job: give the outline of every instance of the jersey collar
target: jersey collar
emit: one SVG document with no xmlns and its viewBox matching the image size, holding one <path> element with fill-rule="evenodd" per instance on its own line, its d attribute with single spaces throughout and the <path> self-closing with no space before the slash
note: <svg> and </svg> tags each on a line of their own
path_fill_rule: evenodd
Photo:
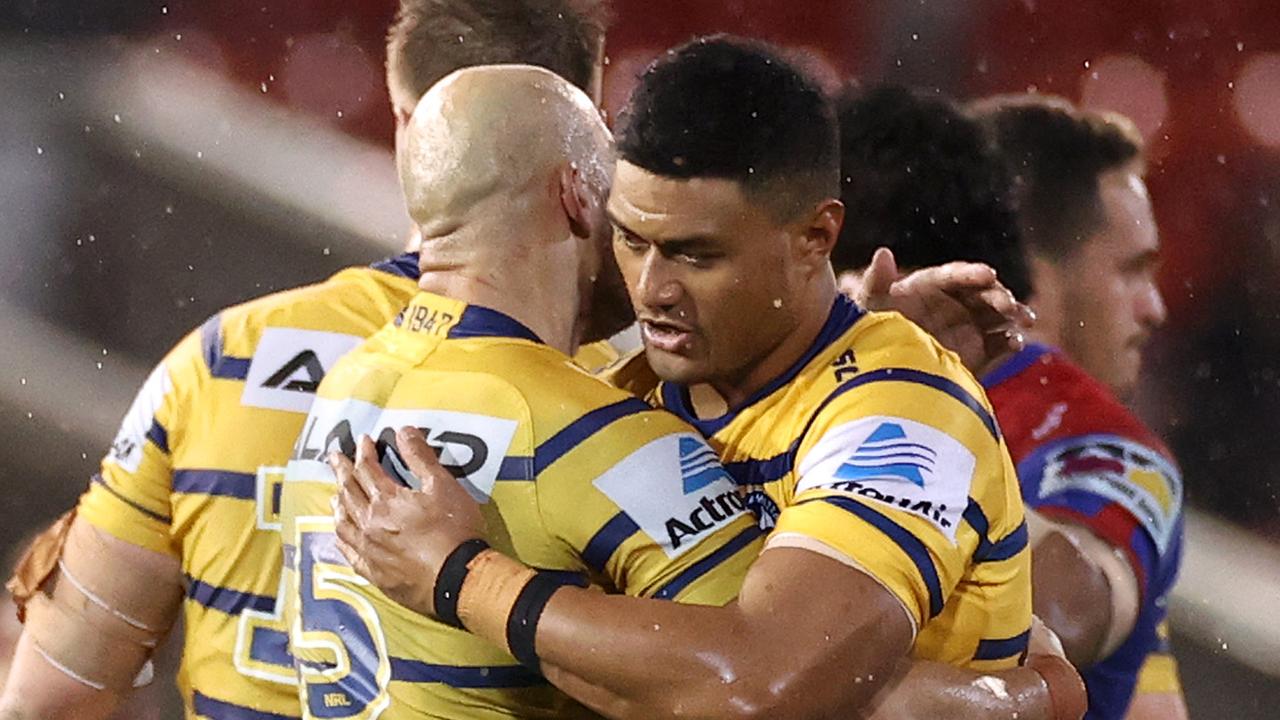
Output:
<svg viewBox="0 0 1280 720">
<path fill-rule="evenodd" d="M 414 252 L 407 252 L 400 255 L 382 260 L 372 264 L 373 269 L 417 281 L 420 277 L 419 260 L 419 252 Z"/>
<path fill-rule="evenodd" d="M 982 377 L 980 382 L 985 389 L 989 390 L 1021 373 L 1032 365 L 1045 355 L 1053 352 L 1052 348 L 1038 343 L 1031 343 L 1010 357 L 1000 365 Z"/>
<path fill-rule="evenodd" d="M 440 336 L 450 339 L 481 338 L 507 338 L 524 340 L 539 344 L 544 344 L 540 337 L 524 324 L 509 315 L 485 306 L 470 304 L 444 296 L 421 290 L 394 319 L 393 324 L 402 330 Z"/>
<path fill-rule="evenodd" d="M 866 313 L 852 301 L 842 294 L 838 294 L 825 323 L 811 346 L 792 366 L 754 393 L 740 406 L 717 418 L 699 419 L 693 409 L 687 385 L 663 382 L 661 388 L 661 394 L 663 406 L 694 426 L 706 437 L 711 437 L 728 425 L 743 411 L 767 397 L 794 380 L 813 359 L 829 347 L 860 319 Z"/>
</svg>

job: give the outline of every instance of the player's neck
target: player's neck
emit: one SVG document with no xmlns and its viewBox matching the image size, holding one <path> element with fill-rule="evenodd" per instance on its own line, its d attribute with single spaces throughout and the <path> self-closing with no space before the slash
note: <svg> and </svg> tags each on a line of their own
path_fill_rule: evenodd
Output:
<svg viewBox="0 0 1280 720">
<path fill-rule="evenodd" d="M 1023 335 L 1028 343 L 1036 343 L 1053 347 L 1062 347 L 1063 339 L 1062 317 L 1055 303 L 1045 302 L 1040 298 L 1034 296 L 1029 302 L 1036 315 L 1036 321 L 1033 327 L 1027 330 Z"/>
<path fill-rule="evenodd" d="M 740 377 L 717 379 L 709 384 L 718 393 L 727 407 L 720 406 L 720 410 L 739 408 L 754 394 L 792 367 L 812 346 L 827 321 L 837 294 L 833 278 L 829 282 L 816 283 L 807 296 L 801 299 L 803 309 L 798 315 L 798 321 L 793 330 L 781 339 L 778 343 L 756 362 L 746 368 Z M 709 412 L 717 403 L 711 402 L 705 406 Z M 704 392 L 690 394 L 696 400 L 700 394 L 706 397 Z"/>
<path fill-rule="evenodd" d="M 569 355 L 576 351 L 577 294 L 566 292 L 562 288 L 577 288 L 576 278 L 565 278 L 565 263 L 539 261 L 541 253 L 521 254 L 518 259 L 511 254 L 479 253 L 443 258 L 433 256 L 424 244 L 420 262 L 421 274 L 419 285 L 423 290 L 452 298 L 469 304 L 483 306 L 507 315 L 529 328 L 546 344 Z"/>
</svg>

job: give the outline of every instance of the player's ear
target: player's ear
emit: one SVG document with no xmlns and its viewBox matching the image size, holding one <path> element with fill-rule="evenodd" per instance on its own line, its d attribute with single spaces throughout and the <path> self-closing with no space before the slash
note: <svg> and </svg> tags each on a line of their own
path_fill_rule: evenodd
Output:
<svg viewBox="0 0 1280 720">
<path fill-rule="evenodd" d="M 801 259 L 809 262 L 816 267 L 824 266 L 828 262 L 837 240 L 844 220 L 844 205 L 836 198 L 827 198 L 816 206 L 801 229 L 800 248 Z"/>
<path fill-rule="evenodd" d="M 578 238 L 590 238 L 592 234 L 590 205 L 591 197 L 586 186 L 585 179 L 573 162 L 561 167 L 560 178 L 560 201 L 571 231 Z"/>
</svg>

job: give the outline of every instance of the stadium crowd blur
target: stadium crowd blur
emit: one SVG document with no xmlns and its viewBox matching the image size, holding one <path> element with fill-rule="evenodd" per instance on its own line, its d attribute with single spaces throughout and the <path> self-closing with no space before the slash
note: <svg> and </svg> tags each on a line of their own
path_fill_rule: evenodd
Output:
<svg viewBox="0 0 1280 720">
<path fill-rule="evenodd" d="M 805 65 L 833 87 L 845 78 L 895 82 L 970 98 L 1001 92 L 1036 91 L 1064 95 L 1087 108 L 1120 111 L 1133 119 L 1147 140 L 1150 186 L 1164 250 L 1160 276 L 1170 319 L 1152 342 L 1137 408 L 1168 441 L 1183 466 L 1190 504 L 1280 541 L 1280 275 L 1280 14 L 1268 0 L 1076 0 L 868 0 L 615 0 L 605 80 L 607 110 L 617 110 L 641 69 L 660 51 L 697 33 L 725 31 L 757 36 L 794 49 Z M 106 168 L 113 162 L 71 151 L 67 137 L 133 121 L 127 106 L 75 124 L 52 121 L 66 98 L 55 69 L 1 62 L 0 88 L 18 78 L 39 91 L 0 108 L 0 296 L 7 307 L 22 307 L 102 346 L 102 357 L 86 358 L 86 374 L 123 354 L 149 366 L 183 333 L 220 307 L 274 289 L 317 279 L 343 265 L 371 259 L 339 242 L 300 256 L 257 242 L 254 234 L 211 208 L 219 200 L 196 193 L 177 195 Z M 93 47 L 110 63 L 123 45 L 193 62 L 264 98 L 311 116 L 315 122 L 390 150 L 393 128 L 383 80 L 383 35 L 395 9 L 395 0 L 220 0 L 9 0 L 0 5 L 0 56 L 18 46 Z M 0 548 L 8 548 L 72 501 L 105 448 L 48 446 L 43 453 L 67 452 L 83 460 L 80 474 L 67 478 L 32 463 L 6 466 L 0 517 Z M 0 435 L 7 444 L 40 443 L 53 419 L 31 417 L 29 432 L 9 421 Z M 27 383 L 10 368 L 0 368 L 0 384 Z M 300 218 L 301 232 L 325 232 Z M 2 412 L 21 415 L 21 405 L 6 405 Z M 113 422 L 124 408 L 107 408 Z"/>
</svg>

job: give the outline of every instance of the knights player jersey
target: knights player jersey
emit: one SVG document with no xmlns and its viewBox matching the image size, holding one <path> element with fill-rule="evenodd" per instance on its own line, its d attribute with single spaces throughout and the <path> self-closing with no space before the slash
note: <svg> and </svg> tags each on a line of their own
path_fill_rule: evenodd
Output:
<svg viewBox="0 0 1280 720">
<path fill-rule="evenodd" d="M 617 593 L 720 606 L 733 600 L 764 538 L 716 456 L 699 435 L 675 417 L 593 377 L 516 320 L 495 310 L 421 291 L 398 319 L 340 360 L 326 376 L 288 466 L 281 500 L 287 597 L 284 617 L 300 677 L 303 717 L 337 719 L 579 717 L 590 714 L 501 649 L 479 637 L 408 611 L 355 574 L 336 548 L 331 503 L 338 489 L 324 455 L 335 449 L 351 455 L 361 433 L 377 439 L 385 468 L 411 487 L 418 481 L 404 468 L 394 444 L 394 429 L 408 424 L 421 429 L 446 466 L 481 505 L 492 546 L 527 564 Z"/>
<path fill-rule="evenodd" d="M 1123 718 L 1135 691 L 1176 692 L 1179 685 L 1164 626 L 1167 599 L 1177 576 L 1183 544 L 1183 484 L 1175 461 L 1165 445 L 1101 384 L 1058 352 L 1032 344 L 983 378 L 1017 467 L 1026 503 L 1049 518 L 1081 524 L 1123 552 L 1132 566 L 1141 592 L 1141 605 L 1133 633 L 1110 656 L 1082 672 L 1089 694 L 1089 719 Z"/>
<path fill-rule="evenodd" d="M 701 418 L 694 412 L 686 386 L 662 382 L 649 397 L 698 428 L 716 450 L 770 534 L 767 545 L 799 544 L 865 570 L 901 601 L 915 629 L 914 657 L 982 670 L 1017 666 L 1026 651 L 1031 617 L 1030 562 L 1022 503 L 1014 470 L 984 391 L 953 354 L 897 313 L 865 313 L 842 295 L 834 302 L 826 322 L 811 348 L 788 370 L 723 417 Z M 637 389 L 647 374 L 633 362 L 613 368 L 611 378 Z"/>
</svg>

